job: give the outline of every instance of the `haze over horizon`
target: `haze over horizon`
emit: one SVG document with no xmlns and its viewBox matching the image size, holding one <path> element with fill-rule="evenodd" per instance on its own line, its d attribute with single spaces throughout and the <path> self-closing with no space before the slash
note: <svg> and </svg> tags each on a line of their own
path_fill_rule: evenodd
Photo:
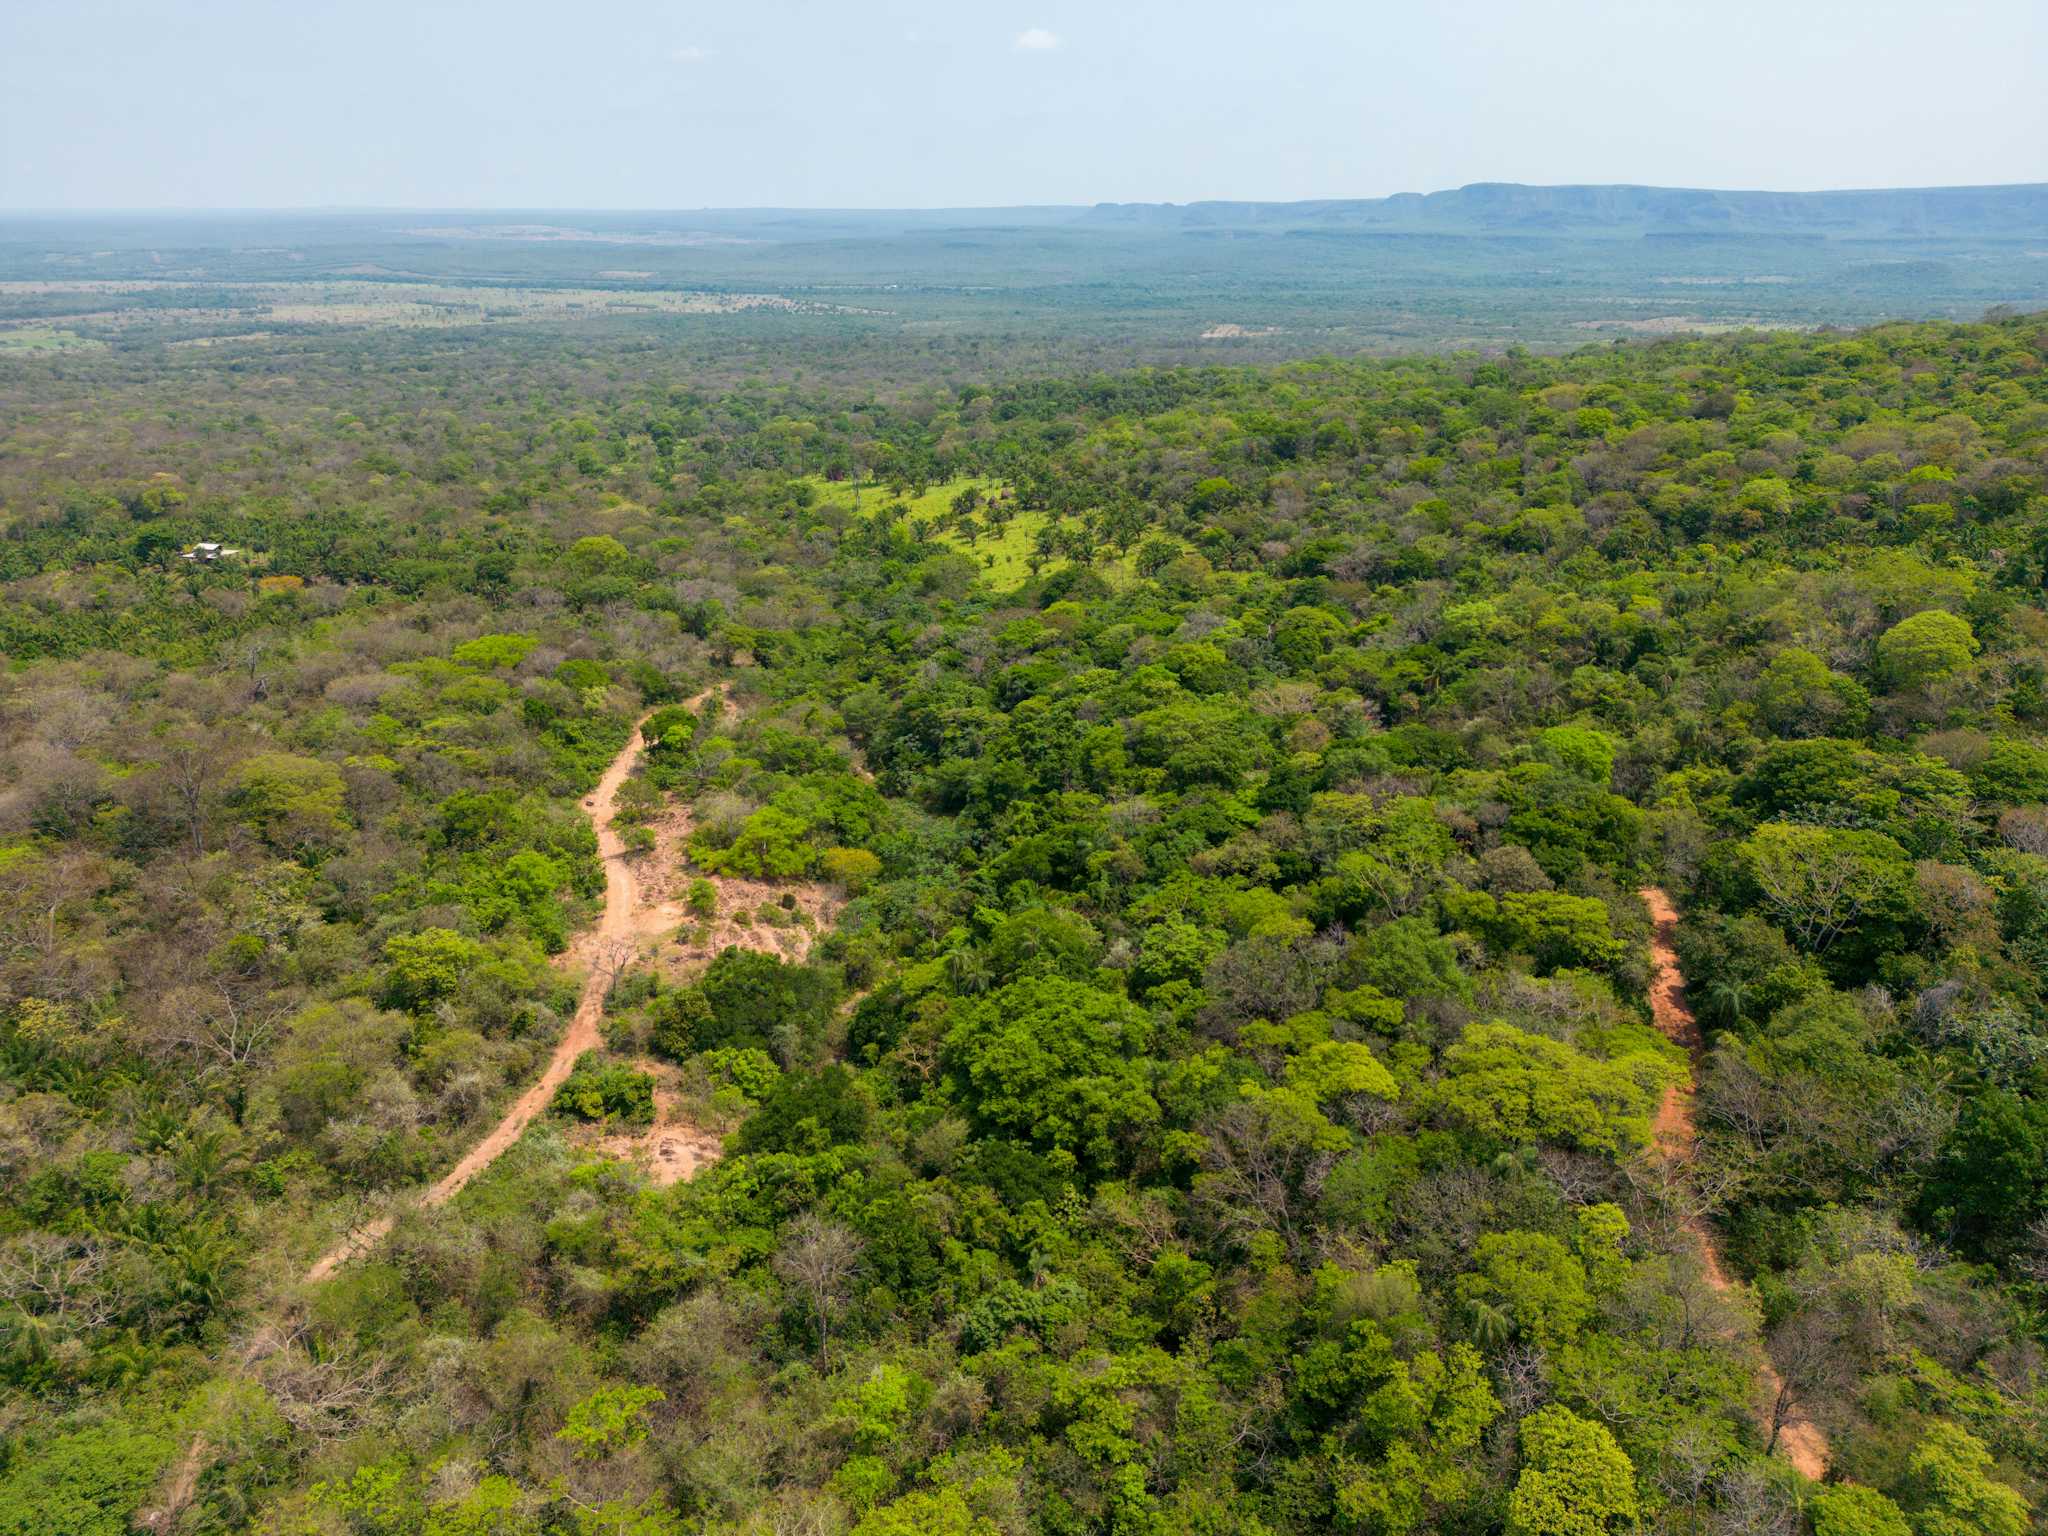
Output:
<svg viewBox="0 0 2048 1536">
<path fill-rule="evenodd" d="M 108 206 L 68 208 L 0 207 L 0 217 L 92 218 L 129 216 L 196 217 L 283 214 L 292 216 L 538 214 L 590 216 L 623 215 L 645 216 L 802 214 L 977 213 L 1036 210 L 1073 211 L 1122 207 L 1195 208 L 1207 205 L 1290 207 L 1325 203 L 1382 202 L 1398 197 L 1435 197 L 1493 186 L 1549 191 L 1636 189 L 1663 192 L 1696 192 L 1743 196 L 1804 196 L 1888 192 L 2006 191 L 2048 187 L 2048 178 L 2031 181 L 1781 188 L 1717 187 L 1663 183 L 1562 181 L 1545 183 L 1481 181 L 1440 188 L 1405 188 L 1394 193 L 1357 196 L 1099 199 L 1091 202 L 1001 203 L 785 204 L 613 205 L 546 203 L 481 205 L 342 203 L 298 206 L 232 205 L 166 208 Z"/>
<path fill-rule="evenodd" d="M 740 8 L 593 0 L 566 30 L 557 11 L 531 0 L 499 4 L 316 0 L 285 10 L 251 0 L 17 0 L 0 15 L 0 207 L 10 210 L 948 208 L 1366 198 L 1492 182 L 1798 191 L 2009 184 L 2048 180 L 2048 96 L 2038 89 L 2048 18 L 2031 0 L 1970 0 L 1939 12 L 1899 0 L 1786 7 L 1755 0 L 1705 7 L 1570 0 L 1540 10 L 1489 0 L 1441 16 L 1316 0 L 1282 0 L 1251 24 L 1220 0 L 1138 0 L 1109 9 L 1056 0 L 964 7 L 898 0 L 856 11 L 793 0 Z M 1929 94 L 1931 64 L 1968 59 L 1969 90 Z"/>
</svg>

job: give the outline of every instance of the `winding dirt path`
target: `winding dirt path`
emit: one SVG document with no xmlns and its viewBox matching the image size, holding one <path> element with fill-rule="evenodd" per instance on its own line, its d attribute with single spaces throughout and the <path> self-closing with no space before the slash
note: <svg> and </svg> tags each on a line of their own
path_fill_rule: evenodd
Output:
<svg viewBox="0 0 2048 1536">
<path fill-rule="evenodd" d="M 1684 1081 L 1667 1088 L 1653 1125 L 1657 1150 L 1665 1161 L 1681 1168 L 1691 1163 L 1696 1152 L 1695 1083 L 1703 1052 L 1703 1036 L 1685 996 L 1685 981 L 1672 940 L 1679 915 L 1665 890 L 1648 886 L 1638 893 L 1654 922 L 1650 946 L 1652 977 L 1649 994 L 1654 1018 L 1660 1031 L 1686 1051 L 1692 1067 Z M 1827 1472 L 1829 1449 L 1825 1433 L 1809 1419 L 1801 1418 L 1785 1423 L 1777 1433 L 1775 1445 L 1801 1474 L 1818 1481 Z M 1734 1289 L 1709 1228 L 1697 1215 L 1686 1214 L 1682 1224 L 1698 1245 L 1708 1283 L 1718 1292 Z M 1785 1387 L 1766 1353 L 1759 1370 L 1768 1399 L 1778 1401 Z"/>
<path fill-rule="evenodd" d="M 602 1045 L 601 1024 L 605 997 L 620 970 L 637 950 L 638 883 L 622 842 L 613 827 L 617 794 L 644 751 L 643 714 L 627 744 L 583 803 L 593 824 L 606 877 L 605 903 L 598 922 L 579 936 L 569 953 L 584 965 L 586 977 L 576 1013 L 541 1074 L 488 1133 L 477 1142 L 446 1175 L 422 1192 L 413 1204 L 428 1207 L 442 1205 L 519 1140 L 529 1123 L 549 1105 L 581 1054 Z M 191 1502 L 214 1451 L 204 1432 L 195 1435 L 162 1483 L 154 1503 L 137 1512 L 132 1524 L 140 1531 L 167 1532 Z M 373 1250 L 393 1230 L 398 1212 L 394 1209 L 356 1227 L 305 1271 L 303 1283 L 321 1282 L 346 1263 Z M 272 1329 L 261 1328 L 237 1357 L 237 1369 L 248 1370 L 270 1350 Z"/>
<path fill-rule="evenodd" d="M 606 994 L 636 947 L 637 878 L 613 823 L 617 796 L 645 748 L 641 716 L 627 744 L 583 803 L 594 827 L 606 878 L 605 901 L 598 922 L 580 935 L 569 951 L 584 967 L 587 975 L 576 1012 L 540 1075 L 499 1120 L 442 1178 L 427 1188 L 414 1203 L 425 1208 L 443 1205 L 516 1143 L 532 1120 L 546 1109 L 582 1054 L 602 1046 L 601 1022 Z M 310 1267 L 303 1278 L 308 1284 L 324 1280 L 341 1265 L 375 1248 L 394 1227 L 397 1213 L 392 1211 L 354 1229 Z"/>
<path fill-rule="evenodd" d="M 601 1047 L 604 1000 L 623 969 L 687 919 L 702 929 L 692 955 L 667 958 L 664 969 L 674 977 L 695 974 L 718 949 L 737 945 L 800 962 L 844 900 L 818 882 L 748 880 L 728 875 L 711 877 L 718 899 L 708 920 L 690 911 L 679 892 L 692 824 L 688 809 L 670 810 L 657 830 L 658 853 L 643 876 L 614 826 L 618 795 L 646 748 L 643 728 L 651 710 L 636 721 L 630 739 L 582 804 L 593 826 L 606 877 L 605 901 L 597 923 L 577 936 L 566 956 L 586 973 L 576 1012 L 540 1075 L 441 1180 L 353 1229 L 305 1271 L 302 1284 L 320 1283 L 344 1265 L 371 1252 L 390 1234 L 403 1210 L 444 1205 L 517 1142 L 534 1119 L 545 1111 L 583 1053 Z M 593 1149 L 623 1161 L 640 1161 L 656 1188 L 689 1179 L 720 1156 L 720 1138 L 682 1117 L 666 1067 L 643 1061 L 661 1082 L 656 1091 L 657 1116 L 651 1128 L 597 1137 Z M 137 1512 L 132 1524 L 142 1531 L 168 1532 L 191 1502 L 214 1452 L 209 1436 L 200 1431 L 165 1474 L 153 1503 Z M 235 1360 L 235 1369 L 244 1373 L 281 1347 L 275 1327 L 259 1327 Z M 802 927 L 767 927 L 749 916 L 769 901 L 790 904 L 809 921 Z M 685 701 L 696 712 L 715 691 L 729 698 L 730 684 L 721 684 Z"/>
</svg>

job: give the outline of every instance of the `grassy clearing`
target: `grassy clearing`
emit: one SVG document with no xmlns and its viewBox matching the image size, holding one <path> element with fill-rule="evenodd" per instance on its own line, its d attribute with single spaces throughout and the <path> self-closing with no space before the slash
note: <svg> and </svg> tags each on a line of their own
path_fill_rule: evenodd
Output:
<svg viewBox="0 0 2048 1536">
<path fill-rule="evenodd" d="M 1039 531 L 1049 516 L 1041 510 L 1019 510 L 1000 534 L 983 533 L 971 544 L 950 526 L 935 534 L 938 545 L 970 555 L 982 568 L 982 580 L 996 591 L 1010 591 L 1031 578 L 1030 557 Z M 962 491 L 971 488 L 992 494 L 999 483 L 978 477 L 960 477 L 899 500 L 883 486 L 827 482 L 821 477 L 810 477 L 823 502 L 853 506 L 862 513 L 871 513 L 885 505 L 900 504 L 906 508 L 908 522 L 950 523 L 953 499 Z M 1063 557 L 1047 561 L 1042 569 L 1048 574 L 1068 564 Z"/>
<path fill-rule="evenodd" d="M 1050 520 L 1050 514 L 1039 510 L 1019 510 L 999 535 L 983 533 L 970 545 L 956 532 L 950 530 L 940 536 L 941 543 L 974 557 L 983 567 L 983 580 L 998 592 L 1012 590 L 1031 578 L 1030 559 L 1040 530 Z M 1120 556 L 1106 549 L 1093 564 L 1093 570 L 1114 588 L 1124 588 L 1137 580 L 1135 549 Z M 1051 575 L 1073 563 L 1063 556 L 1056 556 L 1044 562 L 1040 574 Z M 1075 519 L 1059 519 L 1061 526 L 1076 526 Z M 1152 536 L 1169 537 L 1157 532 Z"/>
<path fill-rule="evenodd" d="M 943 540 L 947 545 L 973 557 L 983 568 L 983 580 L 997 590 L 1011 590 L 1031 579 L 1030 559 L 1038 532 L 1047 523 L 1048 513 L 1027 509 L 1018 513 L 999 535 L 983 533 L 971 546 L 955 532 L 944 534 Z M 1046 572 L 1063 567 L 1068 563 L 1063 557 L 1045 563 Z"/>
<path fill-rule="evenodd" d="M 931 487 L 920 493 L 897 499 L 885 486 L 873 483 L 859 484 L 850 481 L 832 482 L 818 474 L 805 478 L 817 492 L 820 503 L 852 506 L 866 515 L 883 506 L 898 503 L 906 507 L 910 521 L 933 521 L 950 516 L 952 500 L 963 490 L 970 488 L 988 492 L 996 488 L 997 482 L 979 477 L 961 477 Z"/>
<path fill-rule="evenodd" d="M 907 508 L 907 521 L 949 525 L 934 535 L 938 545 L 969 555 L 982 567 L 981 580 L 996 592 L 1009 592 L 1031 579 L 1031 558 L 1039 532 L 1051 518 L 1049 512 L 1033 509 L 1018 510 L 999 534 L 983 532 L 971 544 L 950 525 L 952 502 L 962 490 L 972 488 L 991 494 L 999 482 L 975 477 L 961 477 L 899 499 L 881 485 L 827 482 L 822 476 L 810 476 L 809 483 L 818 491 L 820 502 L 852 507 L 867 515 L 886 505 L 899 504 Z M 1136 580 L 1135 551 L 1118 556 L 1105 551 L 1092 569 L 1113 587 L 1123 588 Z M 1051 575 L 1072 563 L 1064 556 L 1055 556 L 1042 564 L 1040 575 Z M 1075 526 L 1075 519 L 1060 519 L 1062 526 Z M 1150 537 L 1172 537 L 1156 529 Z"/>
<path fill-rule="evenodd" d="M 25 327 L 0 331 L 0 352 L 50 352 L 66 350 L 88 350 L 103 347 L 104 342 L 80 336 L 74 332 L 47 327 Z"/>
</svg>

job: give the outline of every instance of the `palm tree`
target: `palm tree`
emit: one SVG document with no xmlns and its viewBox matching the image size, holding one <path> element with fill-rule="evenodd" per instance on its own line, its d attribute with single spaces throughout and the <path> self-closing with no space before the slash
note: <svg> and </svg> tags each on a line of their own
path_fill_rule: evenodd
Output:
<svg viewBox="0 0 2048 1536">
<path fill-rule="evenodd" d="M 204 1197 L 225 1177 L 234 1159 L 227 1133 L 219 1128 L 186 1133 L 173 1157 L 173 1162 L 182 1181 L 194 1194 Z"/>
<path fill-rule="evenodd" d="M 168 1241 L 157 1245 L 156 1256 L 165 1273 L 164 1292 L 172 1311 L 186 1330 L 195 1333 L 210 1316 L 223 1309 L 229 1300 L 237 1257 L 236 1247 L 220 1229 L 210 1227 L 191 1227 L 177 1233 Z"/>
<path fill-rule="evenodd" d="M 49 1362 L 56 1333 L 56 1324 L 50 1317 L 31 1313 L 17 1306 L 5 1329 L 9 1339 L 8 1353 L 19 1372 L 30 1375 L 38 1374 Z"/>
<path fill-rule="evenodd" d="M 1738 979 L 1725 978 L 1716 980 L 1708 989 L 1708 1008 L 1718 1025 L 1731 1028 L 1740 1026 L 1746 1019 L 1748 1006 L 1752 999 L 1753 988 Z"/>
<path fill-rule="evenodd" d="M 114 1342 L 103 1346 L 94 1353 L 93 1374 L 103 1384 L 117 1388 L 130 1386 L 146 1377 L 154 1364 L 158 1352 L 141 1338 L 134 1329 L 128 1329 Z"/>
<path fill-rule="evenodd" d="M 1476 1300 L 1471 1303 L 1473 1339 L 1483 1351 L 1492 1351 L 1505 1345 L 1513 1336 L 1513 1323 L 1507 1312 L 1503 1309 L 1483 1300 Z"/>
<path fill-rule="evenodd" d="M 989 990 L 991 978 L 986 960 L 980 950 L 971 945 L 964 945 L 947 952 L 945 962 L 949 985 L 958 995 L 969 996 L 979 995 Z"/>
</svg>

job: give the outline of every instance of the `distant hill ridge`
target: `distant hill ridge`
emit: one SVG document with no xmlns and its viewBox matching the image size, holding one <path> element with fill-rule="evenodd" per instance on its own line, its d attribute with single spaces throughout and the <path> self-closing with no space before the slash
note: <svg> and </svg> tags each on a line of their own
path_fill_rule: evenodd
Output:
<svg viewBox="0 0 2048 1536">
<path fill-rule="evenodd" d="M 1162 229 L 1373 230 L 1443 233 L 1609 234 L 1620 236 L 1673 233 L 1830 236 L 2037 236 L 2048 234 L 2048 184 L 1797 192 L 1740 191 L 1624 185 L 1535 186 L 1491 181 L 1428 194 L 1405 193 L 1379 199 L 1169 204 L 1097 204 L 1081 217 L 1085 225 Z"/>
</svg>

